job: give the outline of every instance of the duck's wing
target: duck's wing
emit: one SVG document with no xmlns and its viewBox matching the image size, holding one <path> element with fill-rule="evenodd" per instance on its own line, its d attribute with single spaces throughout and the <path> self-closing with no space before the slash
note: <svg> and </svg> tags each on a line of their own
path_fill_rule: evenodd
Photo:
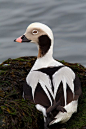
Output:
<svg viewBox="0 0 86 129">
<path fill-rule="evenodd" d="M 59 112 L 49 124 L 50 125 L 60 122 L 62 122 L 63 123 L 68 121 L 74 112 L 77 112 L 78 100 L 78 99 L 82 92 L 81 88 L 81 84 L 78 76 L 76 75 L 75 74 L 74 85 L 74 99 L 71 101 L 70 102 L 71 93 L 68 89 L 68 94 L 70 95 L 66 96 L 69 98 L 67 98 L 69 102 L 65 107 L 64 105 L 64 109 L 68 112 L 66 112 L 62 113 L 64 112 Z"/>
<path fill-rule="evenodd" d="M 49 125 L 60 122 L 64 123 L 64 122 L 68 121 L 74 112 L 77 112 L 78 100 L 78 99 L 82 92 L 81 88 L 81 84 L 79 78 L 71 69 L 67 67 L 62 67 L 64 68 L 58 69 L 60 70 L 56 72 L 53 76 L 54 89 L 55 89 L 54 95 L 56 96 L 56 92 L 58 96 L 59 95 L 58 92 L 58 88 L 60 84 L 61 81 L 63 84 L 64 94 L 65 102 L 64 109 L 68 112 L 64 112 L 64 113 L 60 111 L 54 118 L 50 123 Z"/>
<path fill-rule="evenodd" d="M 58 90 L 58 89 L 61 83 L 63 84 L 63 91 L 65 103 L 66 106 L 67 102 L 67 85 L 69 87 L 73 94 L 74 96 L 74 84 L 75 74 L 70 68 L 65 66 L 65 67 L 60 68 L 59 70 L 54 73 L 52 77 L 53 81 L 54 91 L 54 98 L 55 100 Z"/>
<path fill-rule="evenodd" d="M 36 90 L 38 84 L 40 84 L 40 85 L 46 94 L 48 98 L 50 101 L 50 102 L 52 106 L 52 102 L 51 95 L 53 98 L 53 94 L 51 86 L 51 81 L 48 75 L 39 71 L 34 71 L 30 72 L 31 73 L 27 76 L 26 80 L 28 84 L 31 88 L 32 90 L 32 95 L 34 100 L 35 89 Z"/>
</svg>

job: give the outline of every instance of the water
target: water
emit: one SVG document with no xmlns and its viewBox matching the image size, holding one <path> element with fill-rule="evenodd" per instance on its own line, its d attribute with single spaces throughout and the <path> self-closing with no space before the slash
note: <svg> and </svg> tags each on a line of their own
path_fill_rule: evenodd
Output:
<svg viewBox="0 0 86 129">
<path fill-rule="evenodd" d="M 9 58 L 15 58 L 23 56 L 36 56 L 37 54 L 37 49 L 35 45 L 34 44 L 30 44 L 24 43 L 26 44 L 20 44 L 12 41 L 16 38 L 21 35 L 25 32 L 25 30 L 30 23 L 38 21 L 48 25 L 53 31 L 55 39 L 54 50 L 54 58 L 61 60 L 63 60 L 74 63 L 78 62 L 85 66 L 86 66 L 86 0 L 35 0 L 34 2 L 30 0 L 0 0 L 0 62 L 1 62 Z"/>
</svg>

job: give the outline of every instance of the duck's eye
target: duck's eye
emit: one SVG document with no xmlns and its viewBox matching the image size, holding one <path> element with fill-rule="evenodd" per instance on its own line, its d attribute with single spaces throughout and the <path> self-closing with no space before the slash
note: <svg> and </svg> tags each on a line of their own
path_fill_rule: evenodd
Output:
<svg viewBox="0 0 86 129">
<path fill-rule="evenodd" d="M 37 30 L 33 30 L 32 33 L 32 34 L 36 35 L 34 34 L 38 34 L 38 31 Z"/>
</svg>

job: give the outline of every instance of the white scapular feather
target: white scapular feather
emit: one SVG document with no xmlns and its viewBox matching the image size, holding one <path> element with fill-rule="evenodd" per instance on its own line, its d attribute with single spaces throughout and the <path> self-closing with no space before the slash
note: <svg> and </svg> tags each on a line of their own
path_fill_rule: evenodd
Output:
<svg viewBox="0 0 86 129">
<path fill-rule="evenodd" d="M 47 96 L 51 103 L 52 106 L 52 101 L 50 95 L 51 93 L 52 97 L 53 97 L 53 93 L 51 87 L 51 81 L 48 75 L 45 74 L 39 71 L 31 71 L 29 75 L 27 76 L 26 80 L 28 84 L 28 85 L 32 87 L 32 92 L 33 98 L 34 100 L 34 94 L 38 83 L 40 83 L 41 86 L 45 92 Z M 50 93 L 49 95 L 49 93 L 50 91 Z M 47 91 L 47 89 L 48 89 L 48 90 Z M 48 91 L 49 91 L 49 92 L 48 92 Z"/>
<path fill-rule="evenodd" d="M 73 93 L 74 95 L 74 87 L 73 80 L 75 79 L 75 75 L 73 71 L 69 68 L 68 67 L 64 67 L 60 69 L 56 72 L 55 73 L 53 76 L 53 80 L 54 90 L 54 99 L 55 99 L 57 91 L 61 82 L 63 83 L 64 96 L 65 100 L 65 106 L 66 104 L 66 93 L 67 83 L 69 87 Z"/>
<path fill-rule="evenodd" d="M 47 117 L 46 110 L 46 108 L 39 104 L 36 104 L 37 111 L 38 110 L 42 112 L 44 117 Z"/>
<path fill-rule="evenodd" d="M 46 118 L 47 116 L 46 112 L 46 108 L 39 104 L 36 104 L 36 109 L 42 112 L 44 117 L 44 122 L 46 122 Z"/>
</svg>

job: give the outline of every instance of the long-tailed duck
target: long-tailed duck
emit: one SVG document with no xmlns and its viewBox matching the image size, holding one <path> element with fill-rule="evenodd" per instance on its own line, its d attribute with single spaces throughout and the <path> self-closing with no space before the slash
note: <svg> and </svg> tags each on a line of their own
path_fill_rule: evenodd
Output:
<svg viewBox="0 0 86 129">
<path fill-rule="evenodd" d="M 79 78 L 75 74 L 69 67 L 65 66 L 61 63 L 53 59 L 53 49 L 54 39 L 53 34 L 50 28 L 44 24 L 40 23 L 36 22 L 38 23 L 33 23 L 28 26 L 24 35 L 20 37 L 15 40 L 14 41 L 22 43 L 23 42 L 33 42 L 37 45 L 38 49 L 38 54 L 37 59 L 34 65 L 29 73 L 26 78 L 26 83 L 24 86 L 24 98 L 28 98 L 29 100 L 34 102 L 36 104 L 36 108 L 43 113 L 44 119 L 44 123 L 45 129 L 47 129 L 47 125 L 52 125 L 52 124 L 60 122 L 63 123 L 68 121 L 74 112 L 77 112 L 78 100 L 79 97 L 81 93 L 81 87 Z"/>
</svg>

